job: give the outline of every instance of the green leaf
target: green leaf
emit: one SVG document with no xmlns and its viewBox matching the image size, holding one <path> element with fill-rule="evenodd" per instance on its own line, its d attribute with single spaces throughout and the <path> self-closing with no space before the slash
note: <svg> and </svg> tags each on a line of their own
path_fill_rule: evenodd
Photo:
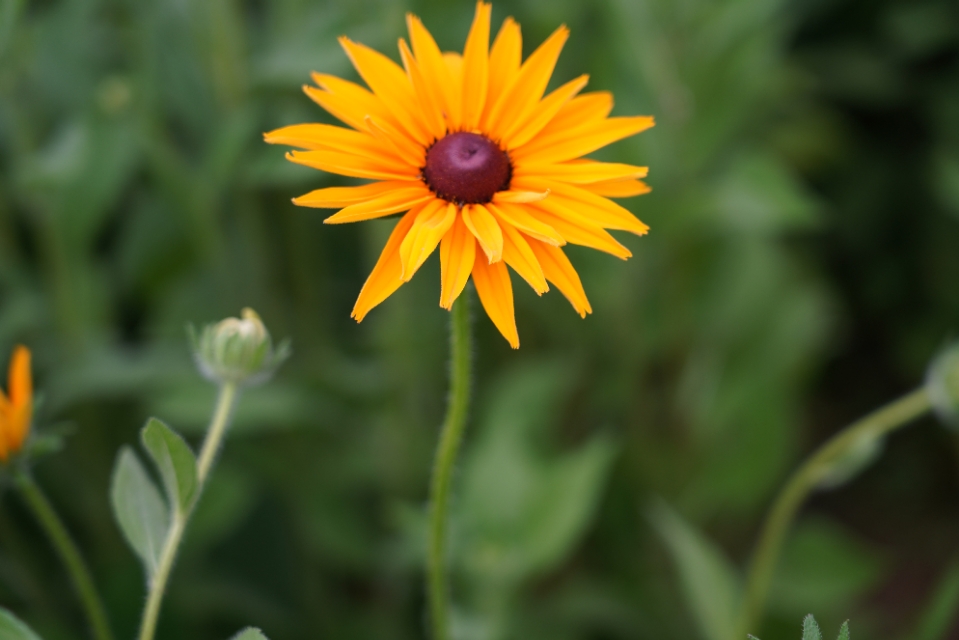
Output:
<svg viewBox="0 0 959 640">
<path fill-rule="evenodd" d="M 709 640 L 728 640 L 736 635 L 737 612 L 741 597 L 739 578 L 733 566 L 721 549 L 686 522 L 664 502 L 658 500 L 649 510 L 649 518 L 669 550 L 678 569 L 682 588 L 703 637 Z"/>
<path fill-rule="evenodd" d="M 40 640 L 40 637 L 25 624 L 10 612 L 0 606 L 0 639 L 5 640 Z"/>
<path fill-rule="evenodd" d="M 168 511 L 158 490 L 138 458 L 130 448 L 124 446 L 119 452 L 113 475 L 111 486 L 111 499 L 116 519 L 128 542 L 140 557 L 149 575 L 154 575 L 163 542 L 169 526 Z"/>
<path fill-rule="evenodd" d="M 261 630 L 253 627 L 248 627 L 237 634 L 230 640 L 268 640 Z"/>
<path fill-rule="evenodd" d="M 812 614 L 808 614 L 803 621 L 803 633 L 802 640 L 822 640 L 822 636 L 818 624 Z"/>
<path fill-rule="evenodd" d="M 183 438 L 158 419 L 151 417 L 141 432 L 141 437 L 144 445 L 151 455 L 159 470 L 166 490 L 167 498 L 172 508 L 175 504 L 181 512 L 187 508 L 195 493 L 197 482 L 197 473 L 195 456 Z"/>
<path fill-rule="evenodd" d="M 846 620 L 841 627 L 839 635 L 837 640 L 850 640 L 849 624 Z"/>
</svg>

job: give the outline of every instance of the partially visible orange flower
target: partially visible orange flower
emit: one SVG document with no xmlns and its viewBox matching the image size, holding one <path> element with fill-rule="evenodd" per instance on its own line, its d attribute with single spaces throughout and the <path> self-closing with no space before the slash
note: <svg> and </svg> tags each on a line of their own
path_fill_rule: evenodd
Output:
<svg viewBox="0 0 959 640">
<path fill-rule="evenodd" d="M 20 451 L 28 435 L 32 418 L 33 400 L 33 391 L 30 361 L 31 357 L 29 349 L 21 345 L 15 348 L 10 362 L 6 395 L 0 389 L 0 462 L 4 462 Z"/>
<path fill-rule="evenodd" d="M 491 5 L 480 1 L 463 53 L 443 53 L 418 18 L 407 15 L 410 41 L 398 40 L 402 67 L 378 52 L 343 36 L 339 41 L 369 89 L 328 74 L 313 73 L 317 87 L 303 87 L 308 96 L 350 128 L 315 123 L 290 126 L 265 134 L 266 141 L 301 148 L 286 155 L 290 161 L 341 175 L 374 181 L 360 186 L 322 188 L 293 200 L 300 206 L 341 209 L 327 223 L 357 222 L 402 213 L 351 314 L 358 321 L 413 276 L 430 254 L 439 248 L 441 267 L 440 306 L 449 310 L 471 276 L 487 315 L 515 349 L 519 346 L 508 265 L 540 295 L 556 285 L 582 317 L 592 311 L 578 276 L 561 247 L 567 243 L 591 247 L 624 259 L 632 254 L 606 230 L 621 230 L 644 236 L 649 228 L 612 199 L 646 194 L 646 167 L 584 159 L 585 155 L 653 126 L 653 117 L 608 117 L 614 101 L 610 92 L 580 93 L 589 79 L 584 74 L 543 96 L 569 31 L 562 25 L 523 62 L 520 25 L 507 17 L 493 43 L 489 45 Z"/>
</svg>

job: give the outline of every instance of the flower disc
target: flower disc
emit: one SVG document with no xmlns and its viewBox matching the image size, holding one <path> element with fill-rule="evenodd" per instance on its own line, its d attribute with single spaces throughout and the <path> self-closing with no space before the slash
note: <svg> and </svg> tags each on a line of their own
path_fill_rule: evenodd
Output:
<svg viewBox="0 0 959 640">
<path fill-rule="evenodd" d="M 511 170 L 508 154 L 487 137 L 476 133 L 458 132 L 446 136 L 433 144 L 427 152 L 423 178 L 432 191 L 445 200 L 465 204 L 477 204 L 490 202 L 496 192 L 508 189 Z"/>
</svg>

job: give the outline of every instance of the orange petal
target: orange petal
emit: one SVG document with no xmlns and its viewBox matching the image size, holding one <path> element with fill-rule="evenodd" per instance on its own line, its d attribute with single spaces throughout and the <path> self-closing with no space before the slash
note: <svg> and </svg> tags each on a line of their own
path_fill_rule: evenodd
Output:
<svg viewBox="0 0 959 640">
<path fill-rule="evenodd" d="M 386 193 L 401 189 L 409 189 L 414 183 L 403 181 L 384 181 L 350 187 L 333 187 L 318 189 L 292 200 L 295 205 L 316 208 L 339 208 L 371 200 Z"/>
<path fill-rule="evenodd" d="M 461 55 L 455 52 L 444 52 L 442 56 L 444 63 L 449 71 L 451 86 L 451 92 L 456 96 L 455 101 L 455 106 L 450 107 L 450 113 L 448 117 L 449 128 L 456 130 L 462 129 L 462 111 L 463 107 L 462 103 L 463 83 L 463 59 Z"/>
<path fill-rule="evenodd" d="M 563 132 L 589 124 L 606 118 L 612 110 L 613 104 L 613 95 L 608 92 L 591 92 L 575 97 L 563 106 L 555 116 L 539 134 L 543 136 L 548 136 L 558 132 Z"/>
<path fill-rule="evenodd" d="M 411 44 L 417 61 L 436 104 L 442 105 L 443 111 L 449 126 L 458 127 L 460 122 L 461 106 L 461 95 L 454 85 L 453 78 L 440 50 L 431 35 L 416 16 L 407 13 L 407 23 Z"/>
<path fill-rule="evenodd" d="M 579 315 L 584 318 L 589 313 L 593 313 L 580 279 L 565 253 L 559 248 L 531 239 L 529 244 L 539 263 L 547 280 L 555 285 L 570 302 Z"/>
<path fill-rule="evenodd" d="M 519 340 L 515 320 L 512 288 L 507 268 L 504 262 L 489 263 L 478 253 L 475 258 L 472 273 L 473 281 L 479 298 L 487 314 L 500 332 L 507 340 L 514 349 L 519 348 Z"/>
<path fill-rule="evenodd" d="M 419 180 L 419 169 L 409 165 L 404 165 L 398 161 L 389 162 L 385 158 L 373 159 L 339 152 L 322 150 L 312 151 L 291 151 L 286 154 L 287 159 L 293 162 L 325 171 L 347 176 L 380 180 Z"/>
<path fill-rule="evenodd" d="M 583 188 L 600 196 L 621 198 L 632 197 L 648 193 L 652 190 L 647 184 L 639 180 L 618 180 L 599 182 L 583 185 Z"/>
<path fill-rule="evenodd" d="M 498 218 L 531 236 L 545 242 L 558 246 L 566 244 L 565 239 L 557 230 L 536 217 L 538 211 L 529 207 L 508 203 L 488 203 L 487 208 Z"/>
<path fill-rule="evenodd" d="M 10 453 L 15 453 L 20 451 L 29 433 L 32 416 L 32 401 L 27 401 L 27 403 L 22 405 L 12 407 L 9 416 L 9 428 L 7 436 L 7 445 Z"/>
<path fill-rule="evenodd" d="M 493 139 L 502 139 L 504 133 L 516 120 L 524 120 L 542 97 L 563 46 L 568 38 L 569 32 L 565 25 L 558 28 L 524 63 L 508 88 L 501 94 L 488 119 L 488 129 Z"/>
<path fill-rule="evenodd" d="M 490 51 L 489 62 L 489 75 L 487 97 L 482 120 L 482 128 L 486 129 L 488 119 L 493 107 L 504 90 L 509 87 L 519 70 L 521 64 L 522 48 L 522 42 L 520 26 L 514 21 L 512 17 L 508 17 L 503 23 Z"/>
<path fill-rule="evenodd" d="M 528 145 L 511 151 L 511 157 L 519 164 L 529 163 L 534 164 L 546 163 L 555 164 L 580 157 L 622 139 L 639 133 L 653 126 L 654 118 L 646 116 L 611 118 L 578 129 L 533 139 Z"/>
<path fill-rule="evenodd" d="M 556 164 L 540 164 L 520 163 L 515 167 L 513 175 L 517 177 L 525 177 L 544 178 L 577 184 L 587 184 L 606 181 L 614 181 L 639 178 L 645 177 L 648 173 L 648 167 L 644 167 L 619 163 L 606 163 L 583 159 Z"/>
<path fill-rule="evenodd" d="M 539 178 L 523 178 L 515 180 L 521 186 L 532 189 L 549 189 L 551 193 L 550 197 L 536 204 L 538 208 L 549 211 L 572 222 L 596 225 L 609 229 L 625 230 L 640 235 L 645 235 L 650 228 L 636 218 L 631 212 L 614 202 L 573 185 Z"/>
<path fill-rule="evenodd" d="M 462 209 L 462 217 L 467 227 L 476 238 L 490 262 L 496 262 L 502 259 L 503 247 L 503 234 L 494 216 L 481 204 L 465 205 Z"/>
<path fill-rule="evenodd" d="M 510 189 L 510 190 L 496 192 L 493 197 L 493 202 L 501 204 L 506 203 L 524 204 L 528 203 L 537 202 L 544 199 L 549 195 L 548 191 L 539 192 Z"/>
<path fill-rule="evenodd" d="M 452 225 L 456 218 L 457 209 L 455 205 L 435 198 L 421 208 L 412 227 L 400 248 L 400 253 L 402 264 L 402 276 L 405 281 L 409 281 L 418 269 L 435 249 Z"/>
<path fill-rule="evenodd" d="M 271 144 L 282 144 L 309 150 L 333 150 L 370 157 L 377 158 L 385 154 L 392 159 L 397 159 L 396 153 L 391 146 L 386 145 L 375 137 L 365 132 L 326 124 L 312 123 L 284 127 L 264 134 L 264 140 Z"/>
<path fill-rule="evenodd" d="M 31 370 L 31 354 L 28 348 L 19 344 L 15 349 L 10 363 L 8 377 L 8 392 L 9 408 L 7 416 L 7 448 L 10 453 L 19 451 L 28 434 L 32 417 L 33 395 L 33 390 Z"/>
<path fill-rule="evenodd" d="M 403 130 L 415 141 L 426 146 L 430 141 L 430 136 L 427 128 L 419 116 L 416 97 L 409 79 L 401 67 L 384 55 L 366 46 L 352 41 L 344 36 L 340 36 L 339 41 L 359 74 L 388 110 L 399 120 Z"/>
<path fill-rule="evenodd" d="M 441 289 L 440 306 L 449 311 L 468 281 L 473 265 L 476 252 L 476 243 L 475 239 L 466 226 L 461 216 L 457 216 L 453 225 L 443 238 L 440 247 L 441 269 Z"/>
<path fill-rule="evenodd" d="M 383 144 L 384 148 L 391 149 L 395 155 L 411 166 L 420 167 L 425 166 L 425 147 L 411 140 L 404 134 L 384 120 L 378 119 L 372 116 L 367 116 L 366 120 L 369 129 L 373 136 Z"/>
<path fill-rule="evenodd" d="M 310 98 L 335 117 L 358 130 L 364 131 L 368 128 L 364 120 L 367 115 L 374 115 L 398 122 L 384 105 L 380 99 L 368 90 L 354 83 L 330 75 L 313 73 L 312 77 L 320 88 L 304 85 L 303 90 Z"/>
<path fill-rule="evenodd" d="M 349 223 L 375 219 L 410 209 L 435 199 L 435 195 L 421 185 L 415 187 L 393 190 L 368 201 L 350 205 L 324 220 L 324 224 L 332 224 Z"/>
<path fill-rule="evenodd" d="M 536 213 L 538 217 L 558 231 L 565 239 L 569 243 L 585 246 L 609 253 L 622 259 L 631 257 L 631 252 L 600 226 L 587 223 L 576 217 L 570 216 L 564 211 L 559 215 L 555 215 L 551 212 L 541 209 Z M 537 203 L 537 207 L 543 203 Z"/>
<path fill-rule="evenodd" d="M 515 122 L 508 130 L 503 139 L 507 149 L 512 149 L 523 145 L 537 135 L 575 95 L 585 87 L 589 79 L 589 75 L 583 75 L 558 88 L 540 102 L 525 120 Z"/>
<path fill-rule="evenodd" d="M 504 239 L 503 260 L 511 267 L 540 295 L 548 291 L 548 285 L 541 267 L 529 244 L 520 232 L 510 225 L 504 223 L 502 227 Z"/>
<path fill-rule="evenodd" d="M 8 395 L 9 403 L 13 406 L 21 406 L 32 401 L 33 393 L 31 370 L 31 354 L 29 349 L 22 345 L 18 345 L 13 352 L 8 371 Z"/>
<path fill-rule="evenodd" d="M 416 211 L 411 211 L 399 220 L 393 230 L 377 262 L 362 288 L 350 316 L 360 322 L 364 319 L 368 312 L 396 291 L 403 283 L 401 275 L 401 263 L 399 253 L 400 245 L 412 226 L 416 216 Z"/>
<path fill-rule="evenodd" d="M 463 78 L 462 126 L 464 130 L 470 131 L 477 128 L 484 110 L 487 97 L 489 69 L 489 38 L 491 5 L 483 2 L 477 2 L 475 16 L 464 48 L 463 59 Z"/>
<path fill-rule="evenodd" d="M 426 121 L 434 138 L 442 138 L 446 132 L 446 121 L 443 115 L 443 101 L 441 96 L 437 96 L 425 77 L 419 64 L 404 39 L 399 38 L 399 48 L 404 67 L 413 86 Z"/>
</svg>

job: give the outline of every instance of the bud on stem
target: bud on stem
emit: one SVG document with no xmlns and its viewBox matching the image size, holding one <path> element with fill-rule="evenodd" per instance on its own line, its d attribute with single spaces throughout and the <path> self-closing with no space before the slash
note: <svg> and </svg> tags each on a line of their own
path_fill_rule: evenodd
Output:
<svg viewBox="0 0 959 640">
<path fill-rule="evenodd" d="M 255 311 L 247 307 L 241 311 L 241 318 L 228 318 L 214 324 L 206 325 L 198 336 L 192 328 L 190 329 L 195 359 L 200 372 L 208 379 L 219 384 L 231 383 L 237 385 L 250 386 L 264 383 L 289 355 L 289 344 L 285 341 L 274 349 L 270 334 Z"/>
</svg>

